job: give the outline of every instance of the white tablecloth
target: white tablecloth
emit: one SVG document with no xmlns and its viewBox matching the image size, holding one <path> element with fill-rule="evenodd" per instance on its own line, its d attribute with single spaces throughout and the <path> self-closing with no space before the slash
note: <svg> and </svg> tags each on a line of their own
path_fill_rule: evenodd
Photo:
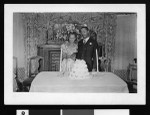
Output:
<svg viewBox="0 0 150 115">
<path fill-rule="evenodd" d="M 109 72 L 99 72 L 98 75 L 89 79 L 79 80 L 73 80 L 68 77 L 58 77 L 58 72 L 42 72 L 38 74 L 33 81 L 30 88 L 30 92 L 54 92 L 61 93 L 65 92 L 69 93 L 73 93 L 77 92 L 78 93 L 86 93 L 84 92 L 88 93 L 93 92 L 91 93 L 104 92 L 108 92 L 112 93 L 113 92 L 128 93 L 128 88 L 126 83 L 120 78 L 114 74 Z"/>
</svg>

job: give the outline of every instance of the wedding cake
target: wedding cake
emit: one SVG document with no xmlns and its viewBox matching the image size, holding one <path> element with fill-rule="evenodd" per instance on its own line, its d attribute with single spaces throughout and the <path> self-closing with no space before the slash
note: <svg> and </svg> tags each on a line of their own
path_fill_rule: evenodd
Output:
<svg viewBox="0 0 150 115">
<path fill-rule="evenodd" d="M 87 65 L 85 61 L 83 60 L 79 60 L 77 59 L 74 64 L 72 70 L 70 72 L 69 77 L 72 79 L 85 79 L 90 78 L 90 73 L 88 71 Z"/>
</svg>

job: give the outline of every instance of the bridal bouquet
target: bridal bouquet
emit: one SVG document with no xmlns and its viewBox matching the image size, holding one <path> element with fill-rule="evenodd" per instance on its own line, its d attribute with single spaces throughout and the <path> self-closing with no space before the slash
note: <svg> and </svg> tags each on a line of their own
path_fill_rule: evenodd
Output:
<svg viewBox="0 0 150 115">
<path fill-rule="evenodd" d="M 90 78 L 90 74 L 89 74 L 87 66 L 85 61 L 83 60 L 76 60 L 70 73 L 69 77 L 72 79 L 85 79 Z"/>
</svg>

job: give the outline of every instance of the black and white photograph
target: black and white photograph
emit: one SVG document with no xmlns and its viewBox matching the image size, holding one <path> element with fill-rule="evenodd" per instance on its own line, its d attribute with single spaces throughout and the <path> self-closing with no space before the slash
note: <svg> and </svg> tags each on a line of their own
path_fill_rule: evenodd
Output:
<svg viewBox="0 0 150 115">
<path fill-rule="evenodd" d="M 146 84 L 145 75 L 145 62 L 144 58 L 145 54 L 145 9 L 145 5 L 110 5 L 82 5 L 72 4 L 70 5 L 32 5 L 28 7 L 25 5 L 6 5 L 5 9 L 5 47 L 8 47 L 5 50 L 5 58 L 7 57 L 5 65 L 9 71 L 10 76 L 6 75 L 8 71 L 5 71 L 5 85 L 10 84 L 5 89 L 5 95 L 6 103 L 33 104 L 41 103 L 46 104 L 56 103 L 54 104 L 75 103 L 86 104 L 91 103 L 104 104 L 117 103 L 121 104 L 128 103 L 144 103 L 145 99 L 145 82 Z M 29 96 L 31 101 L 22 100 L 24 96 Z M 20 101 L 16 101 L 12 99 L 17 99 L 17 96 L 20 96 Z M 40 97 L 46 98 L 45 100 L 39 101 Z M 113 100 L 117 97 L 119 97 L 117 101 Z M 118 10 L 120 6 L 123 9 Z M 9 93 L 13 93 L 10 97 Z M 49 95 L 53 95 L 49 99 Z M 136 96 L 136 102 L 134 99 Z M 59 96 L 60 98 L 56 100 Z"/>
</svg>

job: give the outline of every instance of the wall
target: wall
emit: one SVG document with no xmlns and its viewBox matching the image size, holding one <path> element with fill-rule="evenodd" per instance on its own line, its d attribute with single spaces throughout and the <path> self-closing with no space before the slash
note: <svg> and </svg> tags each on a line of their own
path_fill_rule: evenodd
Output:
<svg viewBox="0 0 150 115">
<path fill-rule="evenodd" d="M 98 13 L 94 12 L 96 13 L 21 13 L 22 15 L 23 23 L 25 32 L 24 36 L 25 50 L 25 55 L 24 53 L 25 59 L 25 65 L 27 75 L 28 73 L 28 61 L 27 59 L 33 56 L 36 56 L 37 54 L 37 46 L 40 45 L 46 44 L 47 40 L 47 39 L 51 41 L 51 39 L 56 39 L 54 40 L 59 41 L 60 37 L 59 39 L 53 38 L 54 27 L 59 25 L 63 25 L 65 23 L 73 24 L 82 25 L 86 24 L 89 28 L 97 33 L 97 41 L 100 45 L 101 44 L 105 45 L 105 55 L 112 60 L 113 60 L 114 48 L 114 42 L 116 27 L 116 14 L 112 13 Z M 48 38 L 47 35 L 47 30 L 51 30 L 48 33 Z"/>
<path fill-rule="evenodd" d="M 115 54 L 114 69 L 126 69 L 130 61 L 131 63 L 133 59 L 133 58 L 137 57 L 137 45 L 136 40 L 137 42 L 136 35 L 136 15 L 127 15 L 123 16 L 118 16 L 117 19 L 116 35 L 115 44 Z"/>
<path fill-rule="evenodd" d="M 113 66 L 114 70 L 115 73 L 119 76 L 124 79 L 126 79 L 127 75 L 127 68 L 128 64 L 133 62 L 133 58 L 136 58 L 137 56 L 137 42 L 136 29 L 137 27 L 136 22 L 137 24 L 136 18 L 137 18 L 135 14 L 133 15 L 121 15 L 117 16 L 117 25 L 116 29 L 115 44 L 115 45 L 114 62 L 112 66 Z"/>
<path fill-rule="evenodd" d="M 24 76 L 24 70 L 25 72 L 24 68 L 25 64 L 24 59 L 24 33 L 22 21 L 22 16 L 18 13 L 14 13 L 13 16 L 13 56 L 17 57 L 18 61 L 18 73 L 20 78 L 23 78 Z"/>
</svg>

